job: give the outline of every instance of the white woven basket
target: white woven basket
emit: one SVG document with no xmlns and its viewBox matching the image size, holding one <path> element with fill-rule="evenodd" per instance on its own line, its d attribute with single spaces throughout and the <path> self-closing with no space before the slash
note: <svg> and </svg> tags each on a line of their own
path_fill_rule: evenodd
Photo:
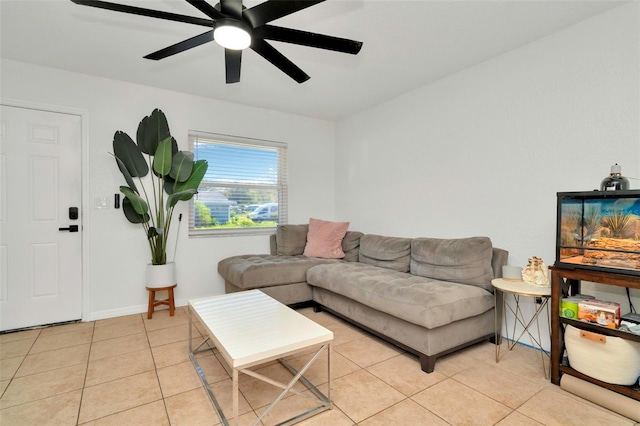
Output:
<svg viewBox="0 0 640 426">
<path fill-rule="evenodd" d="M 593 378 L 609 383 L 623 385 L 632 385 L 637 382 L 640 375 L 640 343 L 613 336 L 608 336 L 588 331 L 581 330 L 568 324 L 565 331 L 565 344 L 570 365 L 574 369 Z"/>
</svg>

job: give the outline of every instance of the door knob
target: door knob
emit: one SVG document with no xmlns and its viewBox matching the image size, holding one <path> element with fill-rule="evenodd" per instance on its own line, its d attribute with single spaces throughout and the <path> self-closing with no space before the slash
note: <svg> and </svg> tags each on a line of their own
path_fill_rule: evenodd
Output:
<svg viewBox="0 0 640 426">
<path fill-rule="evenodd" d="M 65 231 L 74 232 L 78 232 L 79 230 L 79 226 L 77 225 L 70 225 L 69 227 L 65 228 L 59 228 L 59 231 Z"/>
</svg>

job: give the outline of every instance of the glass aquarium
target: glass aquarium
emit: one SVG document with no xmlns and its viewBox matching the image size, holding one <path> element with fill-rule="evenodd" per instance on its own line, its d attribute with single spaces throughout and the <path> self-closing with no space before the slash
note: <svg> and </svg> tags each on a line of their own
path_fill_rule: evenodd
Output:
<svg viewBox="0 0 640 426">
<path fill-rule="evenodd" d="M 640 275 L 640 190 L 622 190 L 618 191 L 557 192 L 557 213 L 556 261 L 554 266 L 600 270 L 636 275 Z"/>
</svg>

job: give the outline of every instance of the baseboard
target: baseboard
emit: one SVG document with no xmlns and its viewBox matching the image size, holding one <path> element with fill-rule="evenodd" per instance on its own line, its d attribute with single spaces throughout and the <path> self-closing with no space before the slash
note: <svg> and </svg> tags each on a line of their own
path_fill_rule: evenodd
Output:
<svg viewBox="0 0 640 426">
<path fill-rule="evenodd" d="M 131 306 L 127 307 L 108 310 L 92 312 L 89 317 L 89 321 L 95 321 L 105 319 L 113 318 L 123 316 L 143 313 L 147 311 L 147 305 L 139 305 L 135 306 Z"/>
<path fill-rule="evenodd" d="M 147 303 L 143 305 L 136 305 L 127 307 L 108 310 L 92 312 L 89 317 L 88 321 L 94 321 L 113 318 L 123 316 L 137 314 L 146 314 L 148 306 Z M 175 308 L 185 306 L 188 304 L 188 299 L 175 299 Z M 156 311 L 169 308 L 159 307 L 161 308 L 156 308 Z"/>
</svg>

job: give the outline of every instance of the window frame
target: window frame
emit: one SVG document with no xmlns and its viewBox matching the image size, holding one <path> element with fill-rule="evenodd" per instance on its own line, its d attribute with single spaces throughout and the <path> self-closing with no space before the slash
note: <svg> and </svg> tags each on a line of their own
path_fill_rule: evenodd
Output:
<svg viewBox="0 0 640 426">
<path fill-rule="evenodd" d="M 273 234 L 278 224 L 288 224 L 288 144 L 281 142 L 207 132 L 190 130 L 188 137 L 189 150 L 194 153 L 194 161 L 199 160 L 196 144 L 199 140 L 218 145 L 228 146 L 251 147 L 276 150 L 278 167 L 277 176 L 277 181 L 275 185 L 237 184 L 238 183 L 207 182 L 205 176 L 199 188 L 208 187 L 242 188 L 261 189 L 276 189 L 277 193 L 278 213 L 277 225 L 269 227 L 260 226 L 244 228 L 195 229 L 195 203 L 197 195 L 189 201 L 189 217 L 188 230 L 189 238 L 240 236 L 263 235 Z"/>
</svg>

